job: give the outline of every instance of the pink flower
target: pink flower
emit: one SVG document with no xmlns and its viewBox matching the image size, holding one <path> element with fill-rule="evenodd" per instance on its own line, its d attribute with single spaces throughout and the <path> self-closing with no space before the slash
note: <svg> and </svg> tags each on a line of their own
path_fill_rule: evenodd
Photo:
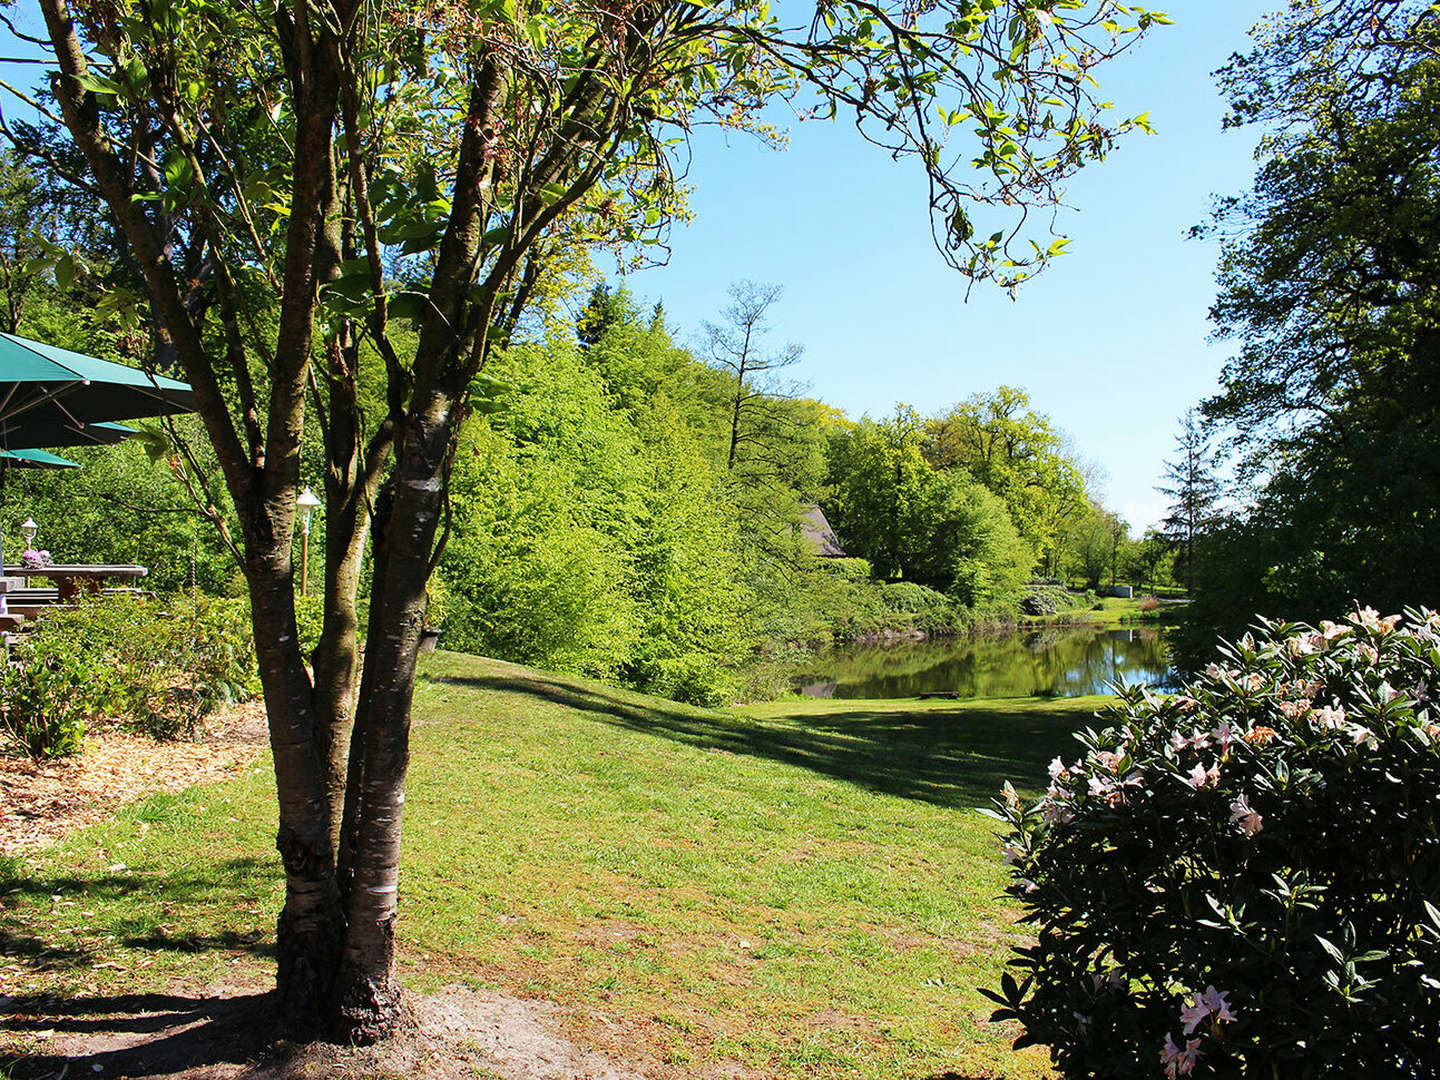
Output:
<svg viewBox="0 0 1440 1080">
<path fill-rule="evenodd" d="M 1100 751 L 1097 755 L 1097 759 L 1100 765 L 1113 773 L 1118 772 L 1119 766 L 1124 758 L 1123 754 L 1106 751 Z"/>
<path fill-rule="evenodd" d="M 1206 1005 L 1215 1016 L 1216 1022 L 1232 1021 L 1236 1019 L 1228 1004 L 1226 992 L 1220 992 L 1211 984 L 1197 1000 Z"/>
<path fill-rule="evenodd" d="M 1211 1010 L 1201 1002 L 1198 994 L 1191 1004 L 1182 1006 L 1181 1013 L 1181 1020 L 1184 1032 L 1187 1036 L 1192 1034 L 1199 1025 L 1209 1018 Z"/>
<path fill-rule="evenodd" d="M 1232 1021 L 1236 1019 L 1228 1004 L 1226 993 L 1219 991 L 1211 984 L 1204 992 L 1195 995 L 1190 1005 L 1182 1007 L 1181 1016 L 1184 1032 L 1188 1037 L 1202 1023 L 1213 1016 L 1216 1022 Z"/>
<path fill-rule="evenodd" d="M 1049 765 L 1049 775 L 1052 780 L 1058 779 L 1065 774 L 1065 767 L 1061 758 L 1057 756 Z"/>
<path fill-rule="evenodd" d="M 1187 695 L 1180 695 L 1173 699 L 1176 706 L 1183 712 L 1192 712 L 1198 707 L 1198 703 L 1196 699 Z"/>
<path fill-rule="evenodd" d="M 1352 627 L 1332 622 L 1328 620 L 1322 620 L 1320 624 L 1321 632 L 1326 640 L 1330 641 L 1353 632 Z"/>
<path fill-rule="evenodd" d="M 1386 703 L 1392 702 L 1402 696 L 1400 691 L 1393 688 L 1387 681 L 1383 681 L 1378 688 L 1378 694 L 1382 701 Z"/>
<path fill-rule="evenodd" d="M 1373 646 L 1367 643 L 1362 642 L 1357 647 L 1357 654 L 1364 659 L 1372 666 L 1378 663 L 1379 655 L 1378 650 Z"/>
<path fill-rule="evenodd" d="M 1303 698 L 1297 701 L 1283 701 L 1279 703 L 1279 708 L 1282 714 L 1291 720 L 1297 720 L 1304 716 L 1310 708 L 1311 700 Z"/>
<path fill-rule="evenodd" d="M 1222 751 L 1228 751 L 1229 746 L 1235 738 L 1235 730 L 1229 719 L 1221 720 L 1221 722 L 1213 733 L 1216 741 Z"/>
<path fill-rule="evenodd" d="M 1003 786 L 1003 797 L 1006 805 L 1013 809 L 1018 809 L 1020 805 L 1020 800 L 1018 794 L 1009 781 L 1006 781 Z"/>
<path fill-rule="evenodd" d="M 1114 788 L 1113 783 L 1098 777 L 1091 777 L 1088 782 L 1089 794 L 1096 797 L 1108 795 Z"/>
<path fill-rule="evenodd" d="M 1196 790 L 1214 786 L 1218 782 L 1219 766 L 1212 766 L 1208 771 L 1202 763 L 1197 763 L 1190 771 L 1188 775 L 1182 778 L 1184 782 Z"/>
<path fill-rule="evenodd" d="M 1220 679 L 1222 675 L 1222 669 L 1217 665 L 1211 662 L 1205 669 L 1204 673 L 1207 678 L 1214 679 Z"/>
<path fill-rule="evenodd" d="M 1262 830 L 1262 823 L 1263 819 L 1248 803 L 1247 797 L 1242 794 L 1238 799 L 1231 803 L 1231 824 L 1238 824 L 1245 834 L 1252 837 Z"/>
<path fill-rule="evenodd" d="M 1337 703 L 1334 707 L 1323 707 L 1314 711 L 1311 718 L 1324 730 L 1336 730 L 1343 726 L 1345 719 L 1345 711 L 1343 706 Z"/>
<path fill-rule="evenodd" d="M 1310 633 L 1287 638 L 1285 644 L 1287 652 L 1293 657 L 1313 655 L 1319 652 L 1326 640 L 1321 634 Z"/>
<path fill-rule="evenodd" d="M 1188 1040 L 1183 1051 L 1176 1046 L 1172 1037 L 1167 1033 L 1165 1046 L 1160 1054 L 1166 1076 L 1171 1080 L 1182 1075 L 1190 1075 L 1201 1053 L 1199 1039 Z"/>
</svg>

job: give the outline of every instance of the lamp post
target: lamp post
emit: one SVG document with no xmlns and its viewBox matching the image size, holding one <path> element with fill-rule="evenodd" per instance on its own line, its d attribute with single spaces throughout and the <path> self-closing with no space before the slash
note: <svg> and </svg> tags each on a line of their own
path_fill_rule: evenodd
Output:
<svg viewBox="0 0 1440 1080">
<path fill-rule="evenodd" d="M 39 527 L 32 517 L 28 516 L 19 528 L 25 541 L 25 550 L 27 551 L 33 548 L 33 542 Z M 21 563 L 23 567 L 27 562 L 22 554 Z M 29 585 L 28 575 L 24 577 L 25 585 Z"/>
<path fill-rule="evenodd" d="M 308 544 L 311 516 L 314 509 L 321 505 L 320 501 L 307 486 L 298 497 L 296 505 L 302 511 L 302 557 L 301 580 L 301 594 L 306 595 L 308 586 Z"/>
</svg>

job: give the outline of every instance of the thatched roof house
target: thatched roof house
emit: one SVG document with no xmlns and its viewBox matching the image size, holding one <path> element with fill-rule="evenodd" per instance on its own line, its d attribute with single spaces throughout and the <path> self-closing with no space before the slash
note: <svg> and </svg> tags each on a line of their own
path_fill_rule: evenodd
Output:
<svg viewBox="0 0 1440 1080">
<path fill-rule="evenodd" d="M 821 508 L 817 505 L 812 505 L 801 514 L 801 526 L 803 537 L 810 544 L 816 556 L 836 558 L 846 557 L 836 535 Z"/>
</svg>

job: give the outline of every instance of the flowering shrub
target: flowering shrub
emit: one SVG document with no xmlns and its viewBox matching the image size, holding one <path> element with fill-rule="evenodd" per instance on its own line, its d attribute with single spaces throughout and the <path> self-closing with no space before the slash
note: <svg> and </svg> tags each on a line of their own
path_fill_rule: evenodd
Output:
<svg viewBox="0 0 1440 1080">
<path fill-rule="evenodd" d="M 27 548 L 22 555 L 22 566 L 27 569 L 39 569 L 53 565 L 53 560 L 50 552 L 45 549 L 39 549 Z"/>
<path fill-rule="evenodd" d="M 1131 688 L 1102 717 L 1107 727 L 1082 733 L 1080 757 L 1051 763 L 1048 794 L 1029 806 L 1008 786 L 996 814 L 1011 826 L 1005 850 L 1015 875 L 1009 891 L 1021 901 L 1039 940 L 1018 950 L 998 991 L 984 991 L 1000 1005 L 994 1019 L 1017 1019 L 1026 1030 L 1016 1045 L 1045 1044 L 1068 1077 L 1440 1076 L 1440 747 L 1440 615 L 1427 611 L 1383 618 L 1368 609 L 1320 628 L 1270 622 L 1220 652 L 1223 658 L 1173 698 Z"/>
</svg>

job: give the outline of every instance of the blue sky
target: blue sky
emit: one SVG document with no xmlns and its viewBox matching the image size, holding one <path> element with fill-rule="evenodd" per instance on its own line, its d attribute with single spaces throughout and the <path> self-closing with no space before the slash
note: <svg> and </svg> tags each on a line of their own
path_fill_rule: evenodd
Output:
<svg viewBox="0 0 1440 1080">
<path fill-rule="evenodd" d="M 728 285 L 742 279 L 783 284 L 786 294 L 775 312 L 775 340 L 803 344 L 806 358 L 794 371 L 814 395 L 854 415 L 885 415 L 900 401 L 928 413 L 1000 384 L 1017 385 L 1109 475 L 1104 500 L 1139 532 L 1162 517 L 1165 500 L 1154 491 L 1182 413 L 1212 391 L 1229 348 L 1208 341 L 1215 247 L 1185 238 L 1190 227 L 1206 219 L 1212 196 L 1246 189 L 1253 175 L 1253 132 L 1220 132 L 1223 107 L 1210 73 L 1244 46 L 1248 29 L 1275 4 L 1251 0 L 1184 1 L 1167 9 L 1175 21 L 1101 72 L 1102 89 L 1122 117 L 1148 111 L 1158 134 L 1129 137 L 1104 163 L 1085 169 L 1071 184 L 1059 228 L 1071 237 L 1070 253 L 1011 300 L 999 290 L 979 286 L 965 302 L 965 280 L 945 265 L 931 243 L 923 177 L 914 161 L 895 163 L 842 123 L 792 124 L 787 151 L 766 150 L 748 137 L 706 130 L 694 139 L 692 223 L 675 229 L 669 264 L 632 275 L 627 284 L 639 297 L 662 300 L 682 339 L 698 340 L 700 324 L 725 308 Z M 3 64 L 3 76 L 27 86 L 35 79 L 35 69 Z M 24 111 L 6 99 L 7 116 Z M 23 8 L 21 23 L 39 18 Z"/>
<path fill-rule="evenodd" d="M 1109 474 L 1105 500 L 1139 531 L 1162 517 L 1165 500 L 1154 491 L 1182 413 L 1212 391 L 1229 349 L 1207 341 L 1216 252 L 1211 244 L 1186 239 L 1188 228 L 1206 219 L 1213 195 L 1243 191 L 1253 178 L 1253 132 L 1220 132 L 1222 105 L 1210 73 L 1245 44 L 1247 30 L 1273 6 L 1247 0 L 1188 1 L 1168 9 L 1176 25 L 1162 28 L 1101 76 L 1102 89 L 1122 116 L 1148 111 L 1158 134 L 1130 138 L 1102 164 L 1086 170 L 1071 183 L 1059 229 L 1071 236 L 1070 254 L 1022 289 L 1014 302 L 998 290 L 977 287 L 966 304 L 963 278 L 947 268 L 931 244 L 922 177 L 914 162 L 894 163 L 841 124 L 792 124 L 789 150 L 769 151 L 743 136 L 706 132 L 695 140 L 693 224 L 676 229 L 669 265 L 632 274 L 627 283 L 639 297 L 663 299 L 671 325 L 692 337 L 725 306 L 728 285 L 744 278 L 784 285 L 774 338 L 804 345 L 806 358 L 794 371 L 815 396 L 856 416 L 887 414 L 898 401 L 929 412 L 1001 383 L 1019 386 Z"/>
</svg>

